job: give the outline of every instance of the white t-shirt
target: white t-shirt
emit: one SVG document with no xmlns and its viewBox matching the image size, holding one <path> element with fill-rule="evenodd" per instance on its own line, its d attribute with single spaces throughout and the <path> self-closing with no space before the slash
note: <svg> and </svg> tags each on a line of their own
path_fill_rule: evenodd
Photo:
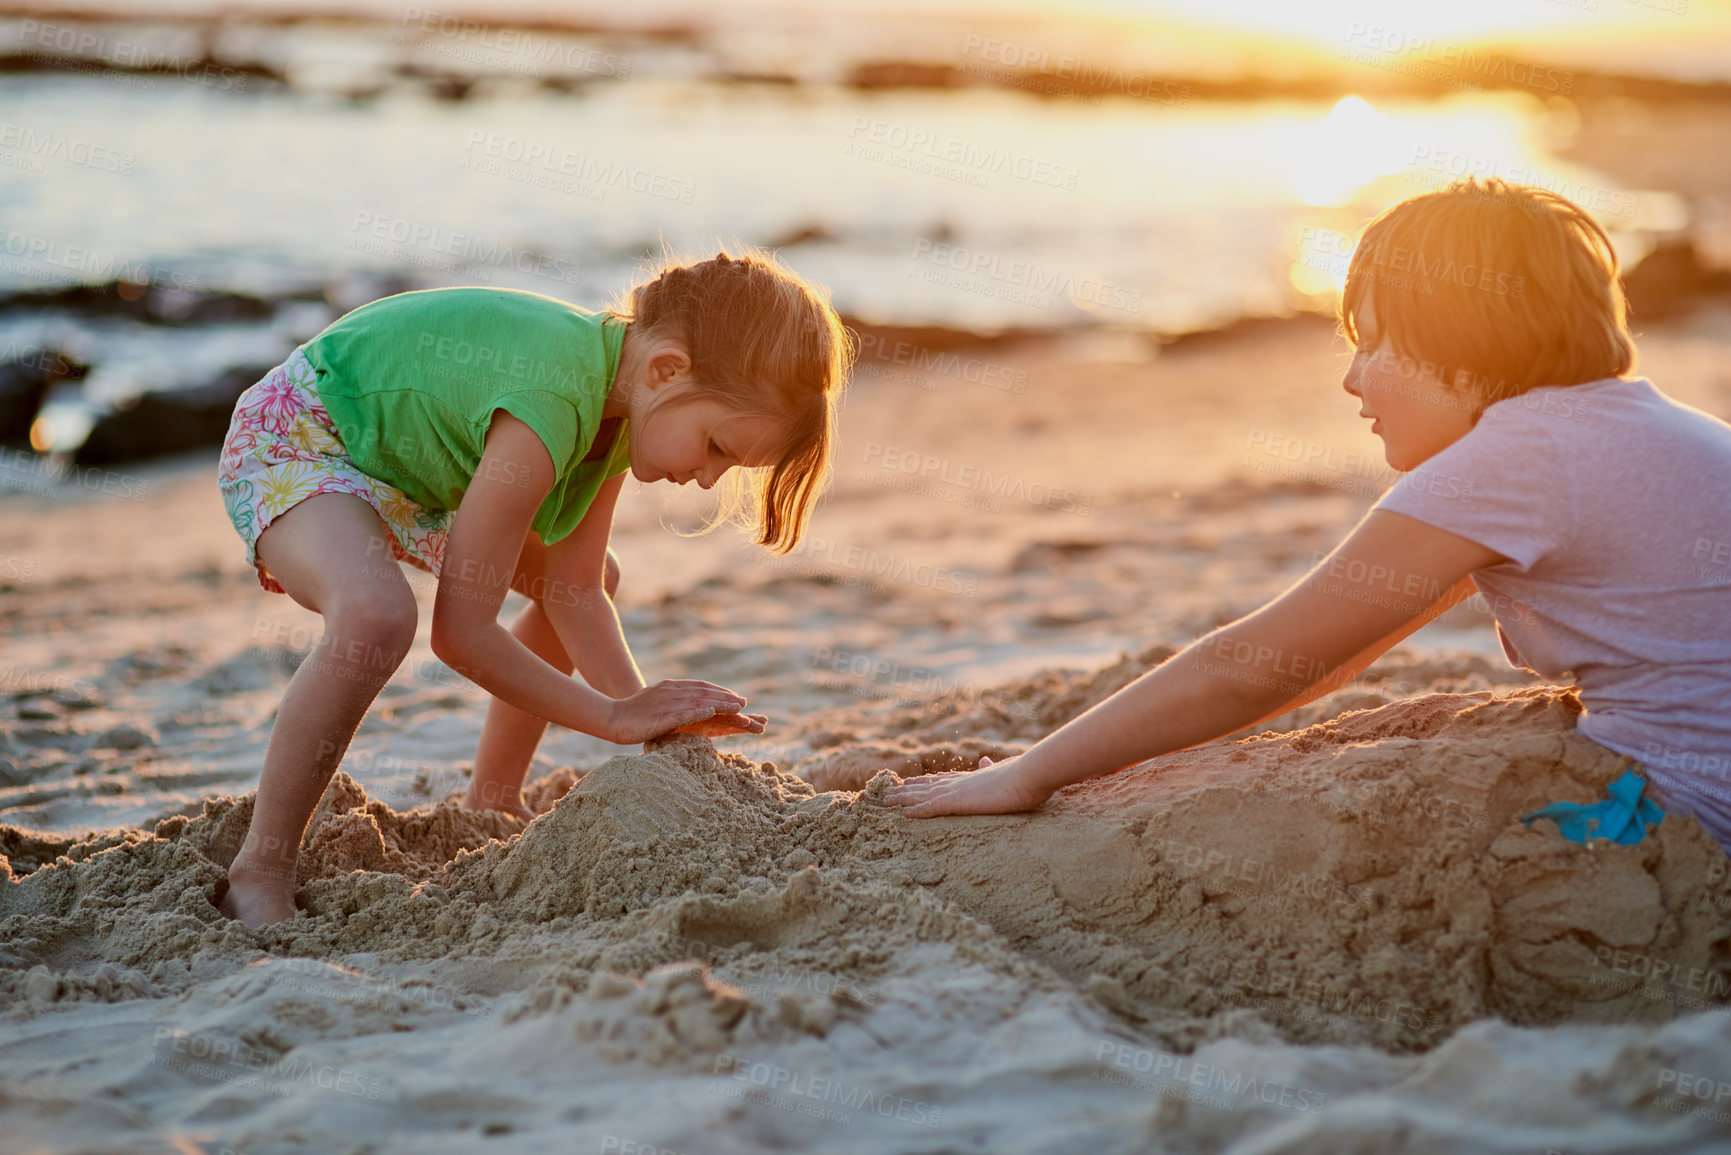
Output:
<svg viewBox="0 0 1731 1155">
<path fill-rule="evenodd" d="M 1610 378 L 1580 385 L 1543 387 L 1489 406 L 1471 431 L 1398 481 L 1376 505 L 1474 540 L 1510 559 L 1473 574 L 1490 605 L 1508 658 L 1548 678 L 1574 677 L 1586 709 L 1576 728 L 1609 749 L 1638 759 L 1661 807 L 1696 817 L 1731 849 L 1731 424 L 1665 396 L 1644 379 Z"/>
</svg>

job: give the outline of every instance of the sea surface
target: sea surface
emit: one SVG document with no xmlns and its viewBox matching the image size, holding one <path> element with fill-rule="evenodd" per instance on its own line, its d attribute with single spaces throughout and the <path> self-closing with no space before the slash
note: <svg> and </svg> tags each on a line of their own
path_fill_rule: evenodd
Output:
<svg viewBox="0 0 1731 1155">
<path fill-rule="evenodd" d="M 834 38 L 762 37 L 518 30 L 398 15 L 377 22 L 187 23 L 18 16 L 0 20 L 0 52 L 60 66 L 0 74 L 0 295 L 138 282 L 171 308 L 231 292 L 275 303 L 269 313 L 168 327 L 15 295 L 0 312 L 0 361 L 52 346 L 91 365 L 89 376 L 52 396 L 42 449 L 75 445 L 103 409 L 142 391 L 198 386 L 231 365 L 269 364 L 348 308 L 387 291 L 452 284 L 502 284 L 602 307 L 667 253 L 706 253 L 718 245 L 764 245 L 829 289 L 839 310 L 857 322 L 991 333 L 1093 327 L 1169 336 L 1331 305 L 1360 227 L 1387 205 L 1470 172 L 1547 185 L 1592 208 L 1629 264 L 1689 220 L 1683 203 L 1664 189 L 1633 189 L 1558 156 L 1579 124 L 1574 104 L 1542 85 L 1440 94 L 1206 99 L 1174 73 L 1127 72 L 1101 54 L 1095 93 L 1054 91 L 1077 66 L 953 32 L 952 64 L 1012 78 L 1020 87 L 866 87 Z M 1373 89 L 1412 62 L 1388 54 L 1341 66 Z"/>
</svg>

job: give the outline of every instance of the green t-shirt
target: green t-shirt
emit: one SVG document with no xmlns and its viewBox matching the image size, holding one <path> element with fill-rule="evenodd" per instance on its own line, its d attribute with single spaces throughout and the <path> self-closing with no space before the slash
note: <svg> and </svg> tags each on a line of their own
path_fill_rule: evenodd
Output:
<svg viewBox="0 0 1731 1155">
<path fill-rule="evenodd" d="M 493 412 L 501 407 L 527 424 L 546 444 L 557 478 L 531 524 L 544 543 L 555 543 L 575 529 L 604 480 L 629 468 L 625 422 L 618 420 L 610 449 L 586 462 L 602 420 L 602 407 L 617 373 L 625 323 L 541 294 L 493 287 L 454 287 L 396 294 L 360 306 L 333 323 L 302 348 L 317 373 L 317 391 L 351 460 L 366 474 L 396 487 L 417 504 L 432 509 L 456 509 L 479 466 Z"/>
</svg>

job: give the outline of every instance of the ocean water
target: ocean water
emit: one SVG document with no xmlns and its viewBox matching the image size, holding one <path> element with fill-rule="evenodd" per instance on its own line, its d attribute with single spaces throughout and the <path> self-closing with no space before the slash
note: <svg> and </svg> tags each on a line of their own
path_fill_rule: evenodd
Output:
<svg viewBox="0 0 1731 1155">
<path fill-rule="evenodd" d="M 993 331 L 1091 326 L 1168 335 L 1219 327 L 1239 318 L 1330 308 L 1359 227 L 1388 204 L 1470 172 L 1546 184 L 1593 208 L 1628 262 L 1689 221 L 1680 201 L 1664 190 L 1632 189 L 1557 156 L 1579 121 L 1569 101 L 1539 89 L 1415 97 L 1201 100 L 1183 82 L 1126 74 L 1110 94 L 1079 97 L 988 87 L 865 89 L 833 80 L 847 70 L 843 52 L 813 63 L 791 40 L 658 41 L 593 34 L 442 31 L 438 23 L 264 25 L 81 24 L 18 17 L 0 28 L 0 50 L 82 59 L 84 70 L 0 75 L 0 293 L 127 280 L 151 284 L 168 301 L 230 290 L 303 302 L 264 321 L 176 329 L 17 308 L 0 313 L 0 350 L 47 342 L 92 362 L 91 375 L 54 404 L 93 411 L 139 391 L 196 385 L 229 363 L 270 362 L 345 309 L 386 290 L 449 284 L 500 284 L 601 307 L 660 255 L 743 243 L 774 247 L 791 266 L 827 286 L 841 311 L 865 323 Z M 288 79 L 280 84 L 225 62 L 256 61 Z M 82 439 L 79 419 L 61 419 L 55 444 Z M 1030 89 L 1056 65 L 1024 69 Z M 1393 70 L 1359 66 L 1368 86 Z"/>
</svg>

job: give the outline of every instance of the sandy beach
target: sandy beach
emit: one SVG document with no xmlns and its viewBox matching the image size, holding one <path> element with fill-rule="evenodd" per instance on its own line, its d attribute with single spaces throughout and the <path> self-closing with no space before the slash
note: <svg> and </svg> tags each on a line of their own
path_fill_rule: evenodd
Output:
<svg viewBox="0 0 1731 1155">
<path fill-rule="evenodd" d="M 1186 643 L 1285 588 L 1341 537 L 1388 483 L 1378 449 L 1338 385 L 1347 350 L 1327 321 L 1300 317 L 1169 343 L 1100 333 L 977 345 L 928 372 L 879 334 L 847 399 L 836 483 L 799 554 L 773 560 L 728 532 L 681 540 L 696 508 L 628 485 L 615 531 L 625 629 L 648 676 L 709 678 L 743 692 L 772 725 L 761 738 L 624 749 L 554 727 L 531 770 L 535 823 L 458 810 L 486 699 L 427 649 L 432 579 L 407 569 L 422 610 L 418 642 L 366 719 L 303 845 L 299 918 L 255 933 L 225 919 L 213 904 L 246 826 L 272 716 L 287 677 L 320 637 L 318 617 L 258 587 L 220 506 L 213 450 L 77 479 L 0 494 L 0 608 L 6 632 L 0 762 L 0 1097 L 8 1150 L 105 1151 L 1038 1152 L 1677 1152 L 1715 1150 L 1731 1123 L 1731 887 L 1725 853 L 1690 819 L 1670 818 L 1638 847 L 1579 846 L 1517 816 L 1546 802 L 1594 799 L 1627 763 L 1573 732 L 1578 699 L 1506 664 L 1484 606 L 1463 605 L 1335 694 L 1250 734 L 1066 789 L 1036 815 L 911 821 L 880 801 L 890 780 L 1019 750 Z M 1678 399 L 1731 418 L 1730 312 L 1708 305 L 1641 334 L 1641 371 Z"/>
</svg>

